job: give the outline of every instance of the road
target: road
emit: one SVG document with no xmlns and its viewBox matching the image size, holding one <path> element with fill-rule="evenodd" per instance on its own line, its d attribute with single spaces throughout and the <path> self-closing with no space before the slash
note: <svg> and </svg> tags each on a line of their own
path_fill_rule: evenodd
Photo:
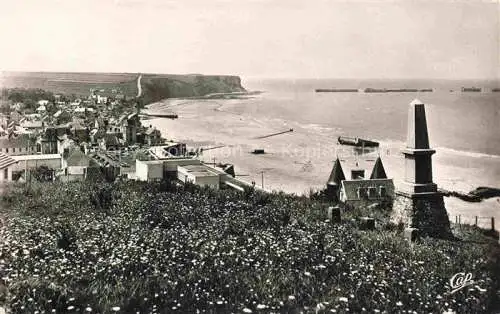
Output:
<svg viewBox="0 0 500 314">
<path fill-rule="evenodd" d="M 138 93 L 136 97 L 137 97 L 137 98 L 141 96 L 142 92 L 141 82 L 142 76 L 143 75 L 139 75 L 138 79 L 137 80 L 137 85 Z"/>
</svg>

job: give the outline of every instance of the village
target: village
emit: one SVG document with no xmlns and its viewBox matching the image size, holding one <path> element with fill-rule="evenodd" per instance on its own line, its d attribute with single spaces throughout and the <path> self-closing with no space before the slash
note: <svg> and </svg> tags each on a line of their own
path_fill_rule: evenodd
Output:
<svg viewBox="0 0 500 314">
<path fill-rule="evenodd" d="M 185 143 L 178 143 L 164 138 L 159 130 L 147 124 L 147 120 L 141 120 L 140 108 L 135 100 L 128 100 L 116 90 L 91 89 L 87 98 L 70 98 L 56 94 L 51 101 L 44 99 L 37 100 L 32 111 L 21 101 L 4 101 L 4 112 L 0 116 L 0 183 L 43 181 L 68 181 L 105 180 L 109 182 L 122 179 L 145 181 L 161 180 L 167 177 L 176 177 L 179 183 L 191 182 L 195 184 L 217 188 L 222 186 L 242 191 L 251 184 L 235 179 L 234 166 L 226 164 L 205 164 L 198 157 L 198 152 L 188 151 Z"/>
</svg>

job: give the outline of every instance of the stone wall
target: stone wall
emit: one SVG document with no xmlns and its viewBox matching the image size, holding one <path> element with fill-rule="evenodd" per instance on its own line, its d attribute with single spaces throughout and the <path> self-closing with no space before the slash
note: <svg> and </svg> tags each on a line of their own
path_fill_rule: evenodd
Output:
<svg viewBox="0 0 500 314">
<path fill-rule="evenodd" d="M 417 228 L 422 236 L 428 236 L 442 238 L 452 238 L 449 219 L 445 206 L 442 194 L 438 193 L 427 193 L 423 195 L 409 195 L 398 193 L 395 198 L 393 206 L 393 211 L 391 215 L 391 221 L 397 224 L 403 223 L 405 227 Z"/>
</svg>

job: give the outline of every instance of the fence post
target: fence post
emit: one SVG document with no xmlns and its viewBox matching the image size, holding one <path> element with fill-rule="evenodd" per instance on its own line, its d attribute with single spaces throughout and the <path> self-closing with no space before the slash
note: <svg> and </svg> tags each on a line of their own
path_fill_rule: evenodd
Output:
<svg viewBox="0 0 500 314">
<path fill-rule="evenodd" d="M 475 216 L 475 226 L 478 226 L 478 216 Z"/>
<path fill-rule="evenodd" d="M 491 230 L 495 230 L 495 217 L 491 217 Z"/>
</svg>

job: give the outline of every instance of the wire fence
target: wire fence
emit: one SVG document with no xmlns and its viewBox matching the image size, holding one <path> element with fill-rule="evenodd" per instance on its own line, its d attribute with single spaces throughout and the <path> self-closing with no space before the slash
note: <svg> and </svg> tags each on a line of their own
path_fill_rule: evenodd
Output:
<svg viewBox="0 0 500 314">
<path fill-rule="evenodd" d="M 495 225 L 495 217 L 475 216 L 459 215 L 455 215 L 457 216 L 454 216 L 452 221 L 452 217 L 450 217 L 450 222 L 460 225 L 472 225 L 487 229 L 495 230 L 496 227 L 500 227 Z"/>
</svg>

